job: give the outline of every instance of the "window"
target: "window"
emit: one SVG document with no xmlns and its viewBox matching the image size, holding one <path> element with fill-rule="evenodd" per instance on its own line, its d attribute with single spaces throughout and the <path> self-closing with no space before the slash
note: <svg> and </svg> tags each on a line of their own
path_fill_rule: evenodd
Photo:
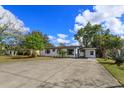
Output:
<svg viewBox="0 0 124 93">
<path fill-rule="evenodd" d="M 59 53 L 60 49 L 57 49 L 57 53 Z"/>
<path fill-rule="evenodd" d="M 52 49 L 53 52 L 55 52 L 55 49 Z"/>
<path fill-rule="evenodd" d="M 73 55 L 74 53 L 74 49 L 68 49 L 67 51 L 67 55 Z"/>
<path fill-rule="evenodd" d="M 90 55 L 94 55 L 94 51 L 90 51 Z"/>
<path fill-rule="evenodd" d="M 50 49 L 48 49 L 44 52 L 47 54 L 51 53 L 50 52 Z"/>
</svg>

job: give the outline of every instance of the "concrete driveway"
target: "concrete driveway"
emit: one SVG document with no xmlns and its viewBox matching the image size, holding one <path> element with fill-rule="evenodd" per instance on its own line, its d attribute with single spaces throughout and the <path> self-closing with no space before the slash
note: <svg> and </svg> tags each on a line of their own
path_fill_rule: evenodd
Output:
<svg viewBox="0 0 124 93">
<path fill-rule="evenodd" d="M 104 68 L 93 59 L 55 59 L 53 60 L 46 61 L 46 62 L 42 60 L 43 61 L 31 62 L 16 62 L 4 63 L 0 63 L 0 87 L 4 87 L 11 88 L 9 87 L 18 88 L 45 88 L 43 87 L 49 88 L 54 87 L 62 87 L 66 88 L 69 87 L 78 87 L 76 88 L 85 87 L 119 87 L 120 85 L 117 81 L 117 80 L 112 77 Z"/>
</svg>

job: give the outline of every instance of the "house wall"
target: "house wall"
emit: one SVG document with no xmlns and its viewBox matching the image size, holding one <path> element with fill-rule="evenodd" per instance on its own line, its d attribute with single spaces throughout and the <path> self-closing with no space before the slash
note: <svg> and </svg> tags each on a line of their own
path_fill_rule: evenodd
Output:
<svg viewBox="0 0 124 93">
<path fill-rule="evenodd" d="M 50 53 L 49 54 L 45 53 L 45 50 L 42 50 L 40 54 L 42 55 L 40 56 L 58 56 L 57 50 L 56 48 L 54 52 L 53 49 L 50 49 Z"/>
<path fill-rule="evenodd" d="M 79 57 L 77 56 L 81 57 L 92 58 L 96 58 L 96 53 L 95 49 L 89 48 L 91 49 L 85 49 L 85 53 L 81 51 L 79 51 L 79 55 L 78 54 L 78 48 L 68 48 L 70 49 L 74 49 L 74 51 L 73 55 L 67 55 L 67 52 L 65 56 L 68 57 L 73 57 L 71 58 Z M 45 53 L 45 50 L 43 50 L 40 52 L 41 56 L 45 56 L 58 57 L 59 55 L 57 51 L 59 49 L 55 49 L 55 51 L 52 50 L 54 49 L 50 49 L 50 53 L 49 54 Z M 92 56 L 90 53 L 90 51 L 93 51 L 94 52 Z M 62 49 L 66 51 L 68 50 L 66 49 Z"/>
<path fill-rule="evenodd" d="M 88 58 L 96 58 L 96 53 L 95 49 L 86 49 L 85 52 L 85 57 Z M 90 55 L 90 51 L 93 51 L 95 53 L 92 55 Z"/>
<path fill-rule="evenodd" d="M 49 54 L 45 53 L 45 50 L 42 50 L 40 54 L 42 55 L 40 56 L 48 56 L 55 57 L 59 56 L 58 51 L 57 53 L 58 48 L 57 50 L 56 48 L 54 52 L 53 49 L 50 49 L 50 53 Z M 68 57 L 75 57 L 75 48 L 74 51 L 74 55 L 67 55 L 67 53 L 66 54 L 65 56 Z M 67 49 L 63 49 L 64 51 L 68 52 L 67 51 Z"/>
<path fill-rule="evenodd" d="M 7 50 L 6 49 L 5 54 L 13 56 L 16 56 L 18 52 L 18 51 L 11 50 Z"/>
<path fill-rule="evenodd" d="M 79 51 L 79 57 L 82 57 L 80 58 L 85 57 L 84 52 L 83 51 Z"/>
</svg>

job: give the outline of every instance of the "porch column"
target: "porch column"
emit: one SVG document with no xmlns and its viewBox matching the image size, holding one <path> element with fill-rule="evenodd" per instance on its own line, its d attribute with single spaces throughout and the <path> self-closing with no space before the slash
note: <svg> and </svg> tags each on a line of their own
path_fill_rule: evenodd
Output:
<svg viewBox="0 0 124 93">
<path fill-rule="evenodd" d="M 78 58 L 78 48 L 73 49 L 75 50 L 74 53 L 75 58 Z"/>
</svg>

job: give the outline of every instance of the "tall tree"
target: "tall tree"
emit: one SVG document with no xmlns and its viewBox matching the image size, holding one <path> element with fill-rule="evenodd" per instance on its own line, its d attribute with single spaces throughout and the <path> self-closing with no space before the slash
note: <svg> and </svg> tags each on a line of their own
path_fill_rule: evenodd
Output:
<svg viewBox="0 0 124 93">
<path fill-rule="evenodd" d="M 19 46 L 20 42 L 22 42 L 24 38 L 24 36 L 29 30 L 29 29 L 25 27 L 24 23 L 13 14 L 9 11 L 5 9 L 1 6 L 0 7 L 0 43 L 5 43 L 5 44 L 10 47 L 6 47 L 8 48 L 12 47 L 10 48 L 17 46 L 15 47 Z M 12 43 L 13 41 L 14 45 Z M 14 47 L 13 49 L 15 49 Z"/>
<path fill-rule="evenodd" d="M 100 25 L 92 25 L 88 22 L 86 26 L 85 27 L 80 29 L 75 36 L 75 39 L 79 41 L 80 44 L 84 47 L 96 47 L 98 50 L 98 52 L 100 56 L 105 58 L 106 56 L 107 58 L 108 53 L 112 51 L 117 51 L 123 47 L 123 41 L 120 37 L 120 36 L 115 35 L 111 34 L 109 29 L 105 29 Z"/>
<path fill-rule="evenodd" d="M 92 46 L 93 46 L 99 49 L 98 51 L 99 55 L 100 56 L 105 58 L 106 57 L 110 54 L 107 54 L 112 51 L 117 51 L 123 47 L 123 41 L 119 36 L 111 34 L 109 29 L 105 29 L 107 30 L 102 30 L 97 34 L 96 34 L 93 43 L 92 41 Z"/>
<path fill-rule="evenodd" d="M 47 48 L 53 46 L 50 42 L 49 44 L 49 41 L 47 35 L 44 35 L 42 32 L 38 31 L 33 31 L 27 35 L 25 39 L 24 46 L 25 44 L 25 48 L 30 49 L 32 50 L 30 51 L 34 51 L 30 53 L 32 54 L 29 55 L 34 55 L 35 54 L 37 55 L 35 56 L 39 55 L 35 53 L 33 54 L 33 52 L 35 52 L 37 50 L 41 50 L 45 48 Z"/>
<path fill-rule="evenodd" d="M 77 33 L 78 34 L 74 34 L 76 35 L 74 36 L 76 40 L 78 40 L 81 46 L 86 47 L 92 47 L 91 43 L 93 42 L 95 36 L 101 29 L 101 25 L 91 25 L 89 21 L 85 27 L 80 29 Z"/>
<path fill-rule="evenodd" d="M 40 50 L 44 48 L 45 47 L 44 43 L 44 39 L 42 35 L 43 34 L 37 31 L 32 31 L 32 33 L 30 33 L 26 36 L 25 43 L 26 48 L 31 49 Z"/>
<path fill-rule="evenodd" d="M 45 48 L 53 47 L 54 45 L 51 43 L 50 42 L 48 37 L 45 33 L 44 36 L 42 33 L 43 37 L 45 46 Z"/>
</svg>

